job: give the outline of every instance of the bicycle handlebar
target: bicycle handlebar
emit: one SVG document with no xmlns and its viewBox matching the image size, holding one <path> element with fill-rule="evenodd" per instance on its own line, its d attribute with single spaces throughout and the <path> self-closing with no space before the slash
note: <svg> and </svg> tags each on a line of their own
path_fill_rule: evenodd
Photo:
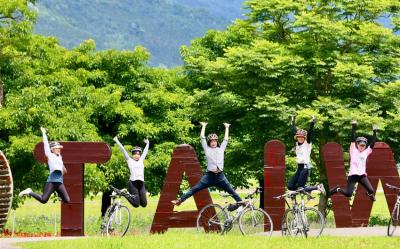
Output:
<svg viewBox="0 0 400 249">
<path fill-rule="evenodd" d="M 117 194 L 111 194 L 110 197 L 123 196 L 126 198 L 136 198 L 136 196 L 131 194 L 124 189 L 120 190 L 111 185 L 110 184 L 110 188 Z"/>
<path fill-rule="evenodd" d="M 252 199 L 255 194 L 258 194 L 263 187 L 257 187 L 254 191 L 250 193 L 246 196 L 245 195 L 244 199 Z M 221 193 L 218 194 L 222 197 L 226 197 L 224 198 L 232 196 L 231 194 Z"/>
<path fill-rule="evenodd" d="M 244 199 L 253 199 L 254 195 L 257 195 L 260 191 L 262 188 L 263 187 L 257 187 L 254 191 L 248 194 Z"/>
<path fill-rule="evenodd" d="M 304 188 L 300 188 L 300 189 L 293 191 L 288 191 L 284 194 L 279 196 L 273 197 L 273 198 L 277 200 L 287 197 L 285 196 L 292 197 L 293 197 L 299 194 L 302 194 L 307 196 L 308 198 L 313 199 L 314 197 L 309 193 L 304 190 Z"/>
<path fill-rule="evenodd" d="M 396 191 L 396 192 L 400 193 L 400 188 L 389 184 L 388 183 L 384 184 L 389 188 Z"/>
</svg>

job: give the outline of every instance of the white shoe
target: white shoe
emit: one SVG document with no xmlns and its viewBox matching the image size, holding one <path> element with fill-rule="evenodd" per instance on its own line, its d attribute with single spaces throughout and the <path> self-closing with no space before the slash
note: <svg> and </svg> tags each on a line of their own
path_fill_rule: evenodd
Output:
<svg viewBox="0 0 400 249">
<path fill-rule="evenodd" d="M 31 188 L 28 188 L 24 190 L 19 193 L 19 197 L 21 197 L 25 195 L 28 195 L 33 192 Z"/>
<path fill-rule="evenodd" d="M 318 184 L 317 187 L 318 191 L 323 195 L 326 196 L 326 192 L 323 184 Z"/>
</svg>

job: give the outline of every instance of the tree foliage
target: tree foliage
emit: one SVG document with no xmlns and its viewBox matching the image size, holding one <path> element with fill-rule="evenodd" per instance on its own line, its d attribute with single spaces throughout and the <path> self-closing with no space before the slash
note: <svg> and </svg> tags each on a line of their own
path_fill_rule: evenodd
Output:
<svg viewBox="0 0 400 249">
<path fill-rule="evenodd" d="M 234 140 L 229 149 L 226 170 L 231 174 L 230 178 L 237 185 L 247 185 L 244 180 L 262 175 L 263 144 L 270 139 L 280 139 L 285 141 L 289 150 L 293 147 L 293 139 L 290 135 L 290 116 L 297 112 L 300 127 L 307 128 L 311 115 L 316 115 L 317 119 L 313 160 L 318 167 L 313 173 L 313 181 L 325 178 L 319 151 L 324 143 L 331 141 L 340 142 L 346 149 L 350 141 L 350 120 L 358 119 L 360 134 L 370 135 L 372 124 L 377 124 L 380 129 L 378 133 L 379 139 L 389 143 L 396 153 L 396 160 L 400 158 L 400 142 L 395 133 L 398 129 L 400 111 L 399 106 L 399 72 L 400 38 L 395 34 L 400 7 L 399 1 L 385 1 L 367 0 L 348 1 L 302 0 L 277 1 L 247 0 L 246 4 L 249 10 L 247 20 L 238 20 L 224 31 L 210 31 L 203 37 L 192 41 L 191 46 L 181 48 L 186 75 L 191 81 L 195 98 L 194 119 L 208 119 L 212 122 L 225 120 L 232 123 L 232 136 Z M 378 19 L 384 16 L 393 18 L 393 30 L 383 26 Z M 289 160 L 292 171 L 295 166 L 293 160 Z"/>
<path fill-rule="evenodd" d="M 154 195 L 160 191 L 173 148 L 179 143 L 189 143 L 195 147 L 202 162 L 204 160 L 198 138 L 198 121 L 208 121 L 207 132 L 223 133 L 223 122 L 231 123 L 231 138 L 226 154 L 226 174 L 235 187 L 249 185 L 248 179 L 261 178 L 263 169 L 263 150 L 265 142 L 272 139 L 280 139 L 286 143 L 288 150 L 288 175 L 296 168 L 291 149 L 294 143 L 290 131 L 290 116 L 296 112 L 299 127 L 306 128 L 312 115 L 317 117 L 314 145 L 312 181 L 324 181 L 325 174 L 319 154 L 322 147 L 327 141 L 336 141 L 348 147 L 350 140 L 350 121 L 357 118 L 361 136 L 370 134 L 372 125 L 377 124 L 380 129 L 378 135 L 379 140 L 387 142 L 395 152 L 396 161 L 400 160 L 400 83 L 399 79 L 400 39 L 397 35 L 400 5 L 398 1 L 386 0 L 358 0 L 354 1 L 306 0 L 271 1 L 247 0 L 248 15 L 245 20 L 237 20 L 224 31 L 209 30 L 203 37 L 193 40 L 190 46 L 181 47 L 184 68 L 167 69 L 148 67 L 150 53 L 143 47 L 122 51 L 112 50 L 98 51 L 94 40 L 88 40 L 71 50 L 61 47 L 57 39 L 33 34 L 32 29 L 36 14 L 28 6 L 36 1 L 0 1 L 0 79 L 4 88 L 4 105 L 0 110 L 0 148 L 8 155 L 14 176 L 16 193 L 29 186 L 39 191 L 47 176 L 47 167 L 35 162 L 32 153 L 35 144 L 41 140 L 39 126 L 47 127 L 50 139 L 76 141 L 106 141 L 112 146 L 112 159 L 104 165 L 86 165 L 86 194 L 95 194 L 104 190 L 109 184 L 124 188 L 130 174 L 123 157 L 111 138 L 117 134 L 127 149 L 135 145 L 143 145 L 143 138 L 149 138 L 151 146 L 145 165 L 146 188 Z M 384 16 L 392 19 L 392 29 L 382 26 L 378 19 Z"/>
<path fill-rule="evenodd" d="M 106 141 L 112 146 L 113 152 L 112 160 L 103 165 L 88 165 L 86 172 L 86 194 L 94 194 L 105 189 L 108 184 L 113 184 L 118 187 L 126 187 L 126 182 L 129 178 L 129 172 L 121 154 L 112 141 L 113 136 L 118 135 L 123 143 L 129 146 L 142 144 L 143 138 L 150 138 L 151 147 L 146 166 L 146 185 L 149 191 L 154 194 L 159 192 L 172 149 L 178 143 L 190 142 L 189 131 L 191 127 L 189 108 L 192 99 L 180 85 L 185 86 L 185 81 L 179 70 L 169 70 L 149 67 L 147 63 L 150 55 L 144 47 L 137 47 L 131 51 L 119 51 L 113 50 L 97 51 L 95 41 L 89 40 L 71 50 L 63 48 L 56 39 L 32 34 L 28 27 L 27 32 L 18 34 L 24 38 L 24 44 L 15 44 L 10 42 L 7 50 L 13 54 L 2 60 L 1 73 L 5 88 L 5 106 L 0 109 L 0 147 L 8 156 L 15 179 L 15 189 L 16 193 L 29 186 L 40 191 L 47 176 L 47 166 L 36 163 L 32 153 L 35 144 L 41 141 L 39 126 L 47 127 L 50 139 L 65 141 Z"/>
</svg>

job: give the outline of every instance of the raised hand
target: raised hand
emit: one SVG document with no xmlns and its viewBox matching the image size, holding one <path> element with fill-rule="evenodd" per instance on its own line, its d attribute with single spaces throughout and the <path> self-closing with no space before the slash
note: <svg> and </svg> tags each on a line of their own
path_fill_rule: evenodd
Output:
<svg viewBox="0 0 400 249">
<path fill-rule="evenodd" d="M 114 141 L 118 141 L 118 137 L 116 135 L 113 139 Z"/>
<path fill-rule="evenodd" d="M 149 142 L 149 140 L 147 138 L 143 140 L 145 144 L 148 144 Z"/>
<path fill-rule="evenodd" d="M 316 122 L 316 118 L 315 115 L 312 115 L 312 122 Z"/>
<path fill-rule="evenodd" d="M 208 123 L 206 122 L 200 122 L 201 125 L 205 127 Z"/>
<path fill-rule="evenodd" d="M 353 126 L 353 124 L 356 125 L 357 123 L 357 121 L 353 119 L 351 123 Z"/>
<path fill-rule="evenodd" d="M 41 132 L 44 134 L 46 134 L 46 129 L 42 127 L 40 127 Z"/>
<path fill-rule="evenodd" d="M 378 129 L 378 127 L 375 123 L 372 127 L 373 131 L 377 131 Z"/>
<path fill-rule="evenodd" d="M 294 122 L 296 117 L 296 114 L 293 114 L 291 118 L 291 121 Z"/>
<path fill-rule="evenodd" d="M 224 123 L 222 124 L 226 127 L 224 128 L 229 128 L 230 124 L 228 123 Z"/>
</svg>

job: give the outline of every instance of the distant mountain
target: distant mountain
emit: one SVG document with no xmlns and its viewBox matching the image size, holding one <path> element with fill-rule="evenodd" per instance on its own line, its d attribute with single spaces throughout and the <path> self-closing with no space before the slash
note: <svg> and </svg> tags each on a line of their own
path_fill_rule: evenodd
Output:
<svg viewBox="0 0 400 249">
<path fill-rule="evenodd" d="M 71 48 L 77 46 L 83 41 L 90 38 L 95 40 L 98 49 L 132 49 L 137 45 L 141 45 L 147 48 L 151 54 L 151 65 L 156 66 L 163 65 L 169 67 L 181 64 L 179 49 L 181 45 L 189 44 L 192 39 L 203 36 L 206 31 L 210 29 L 224 30 L 235 18 L 241 18 L 246 11 L 242 8 L 244 0 L 38 0 L 37 9 L 39 14 L 35 32 L 44 35 L 58 37 L 62 45 Z M 383 17 L 379 20 L 387 27 L 391 27 L 388 17 Z"/>
<path fill-rule="evenodd" d="M 58 37 L 62 45 L 71 48 L 79 45 L 82 41 L 90 38 L 95 40 L 98 49 L 132 49 L 137 45 L 141 45 L 147 48 L 151 53 L 151 65 L 159 65 L 172 66 L 181 64 L 179 49 L 181 45 L 189 44 L 192 39 L 203 35 L 208 29 L 225 29 L 233 20 L 242 16 L 242 4 L 245 0 L 107 0 L 41 0 L 37 1 L 38 19 L 34 32 L 45 35 Z"/>
</svg>

